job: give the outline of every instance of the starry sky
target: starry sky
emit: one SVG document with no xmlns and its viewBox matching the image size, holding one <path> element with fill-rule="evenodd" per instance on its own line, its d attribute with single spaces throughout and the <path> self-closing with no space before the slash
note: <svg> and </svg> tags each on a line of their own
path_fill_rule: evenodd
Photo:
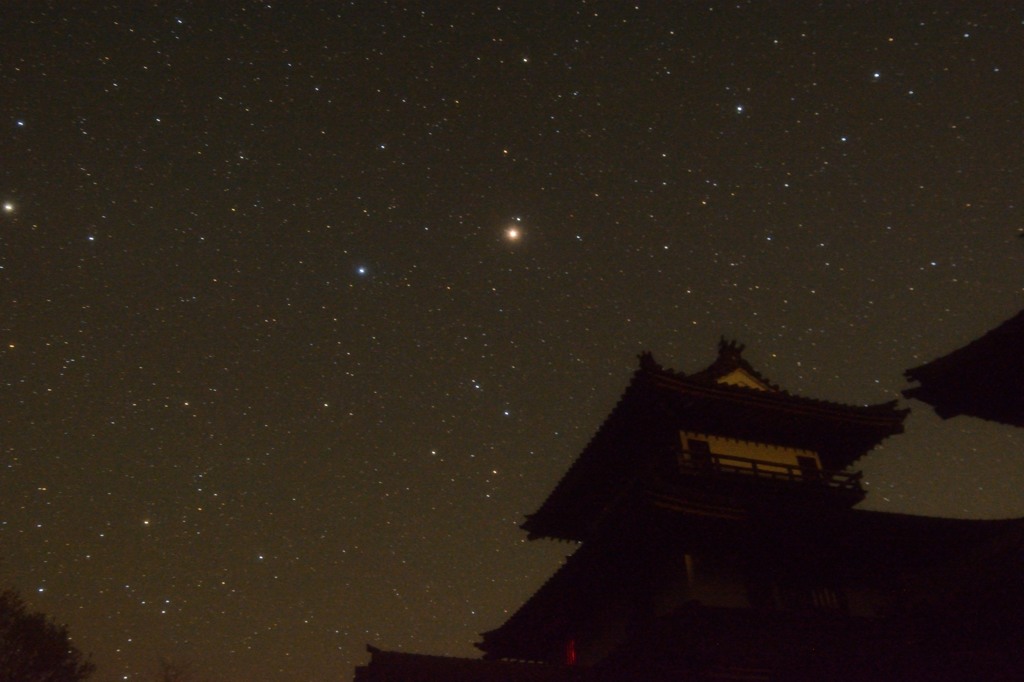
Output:
<svg viewBox="0 0 1024 682">
<path fill-rule="evenodd" d="M 469 656 L 478 633 L 496 627 L 550 575 L 573 545 L 526 539 L 517 526 L 545 497 L 617 400 L 643 349 L 676 370 L 695 371 L 712 362 L 720 335 L 747 343 L 746 359 L 771 380 L 800 395 L 858 404 L 898 399 L 905 370 L 953 350 L 1018 312 L 1024 299 L 1022 184 L 1024 180 L 1024 5 L 1019 2 L 457 2 L 4 2 L 0 93 L 0 580 L 61 621 L 99 666 L 95 681 L 152 680 L 161 657 L 191 665 L 197 679 L 284 682 L 350 678 L 366 646 Z M 963 417 L 944 422 L 913 402 L 907 430 L 862 461 L 872 509 L 967 517 L 1024 516 L 1024 433 Z"/>
</svg>

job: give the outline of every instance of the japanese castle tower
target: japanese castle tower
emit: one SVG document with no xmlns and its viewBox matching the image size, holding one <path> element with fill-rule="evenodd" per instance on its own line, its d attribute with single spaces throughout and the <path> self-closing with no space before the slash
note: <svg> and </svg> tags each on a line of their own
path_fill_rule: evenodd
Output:
<svg viewBox="0 0 1024 682">
<path fill-rule="evenodd" d="M 722 340 L 713 364 L 691 375 L 667 369 L 646 352 L 615 407 L 545 501 L 521 526 L 531 538 L 570 541 L 580 545 L 557 572 L 503 624 L 481 636 L 482 660 L 386 652 L 372 647 L 370 664 L 357 669 L 356 682 L 458 680 L 918 680 L 1014 679 L 1024 643 L 1024 522 L 948 519 L 856 510 L 865 493 L 856 463 L 887 437 L 900 433 L 908 411 L 891 402 L 864 407 L 795 396 L 773 384 L 742 358 L 743 346 Z"/>
</svg>

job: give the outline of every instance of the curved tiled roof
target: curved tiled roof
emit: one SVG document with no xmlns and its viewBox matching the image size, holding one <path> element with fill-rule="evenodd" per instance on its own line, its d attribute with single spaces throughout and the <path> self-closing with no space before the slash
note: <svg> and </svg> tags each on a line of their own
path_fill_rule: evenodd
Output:
<svg viewBox="0 0 1024 682">
<path fill-rule="evenodd" d="M 543 661 L 546 646 L 564 640 L 578 624 L 591 618 L 587 609 L 620 590 L 647 580 L 650 562 L 679 563 L 650 552 L 694 551 L 695 544 L 716 545 L 742 553 L 751 532 L 783 554 L 813 552 L 813 560 L 825 563 L 843 585 L 871 585 L 885 592 L 926 603 L 928 599 L 938 600 L 940 611 L 981 596 L 990 608 L 992 599 L 1013 589 L 1017 598 L 1024 601 L 1024 588 L 1017 586 L 1024 567 L 1024 518 L 989 520 L 948 518 L 848 509 L 822 516 L 807 515 L 734 521 L 720 519 L 662 517 L 663 523 L 647 524 L 624 540 L 586 542 L 500 627 L 484 634 L 479 646 L 490 657 L 530 657 Z M 907 592 L 907 584 L 922 586 L 915 592 Z"/>
<path fill-rule="evenodd" d="M 962 414 L 1016 426 L 1024 427 L 1024 309 L 1015 316 L 969 344 L 933 361 L 905 371 L 908 380 L 920 382 L 918 386 L 903 390 L 904 395 L 932 405 L 939 417 L 948 418 Z"/>
<path fill-rule="evenodd" d="M 855 406 L 797 396 L 779 389 L 741 358 L 742 346 L 722 341 L 716 361 L 705 370 L 689 375 L 660 366 L 649 352 L 640 355 L 640 365 L 613 410 L 537 512 L 529 516 L 523 526 L 533 536 L 582 541 L 596 521 L 656 463 L 679 448 L 678 432 L 687 430 L 817 452 L 825 469 L 843 470 L 887 437 L 902 432 L 902 422 L 908 411 L 897 408 L 895 401 L 870 406 Z M 719 381 L 738 368 L 769 388 L 768 390 Z"/>
<path fill-rule="evenodd" d="M 369 663 L 356 669 L 354 682 L 392 682 L 398 680 L 405 682 L 571 682 L 582 679 L 582 671 L 571 667 L 450 657 L 381 650 L 372 646 L 366 646 L 372 657 Z"/>
</svg>

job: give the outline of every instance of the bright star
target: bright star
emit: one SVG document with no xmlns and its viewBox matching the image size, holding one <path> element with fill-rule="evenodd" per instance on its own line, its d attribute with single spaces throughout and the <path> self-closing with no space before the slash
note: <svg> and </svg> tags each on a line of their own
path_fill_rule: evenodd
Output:
<svg viewBox="0 0 1024 682">
<path fill-rule="evenodd" d="M 512 219 L 512 223 L 505 228 L 504 235 L 507 242 L 516 242 L 521 240 L 523 236 L 523 232 L 520 226 L 523 218 L 517 216 Z"/>
</svg>

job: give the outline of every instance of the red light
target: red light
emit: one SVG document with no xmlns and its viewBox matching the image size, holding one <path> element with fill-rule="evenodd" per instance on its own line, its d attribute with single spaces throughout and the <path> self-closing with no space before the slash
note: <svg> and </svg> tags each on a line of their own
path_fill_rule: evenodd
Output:
<svg viewBox="0 0 1024 682">
<path fill-rule="evenodd" d="M 575 665 L 577 661 L 576 647 L 574 639 L 570 639 L 566 642 L 565 653 L 565 661 L 567 665 Z"/>
</svg>

